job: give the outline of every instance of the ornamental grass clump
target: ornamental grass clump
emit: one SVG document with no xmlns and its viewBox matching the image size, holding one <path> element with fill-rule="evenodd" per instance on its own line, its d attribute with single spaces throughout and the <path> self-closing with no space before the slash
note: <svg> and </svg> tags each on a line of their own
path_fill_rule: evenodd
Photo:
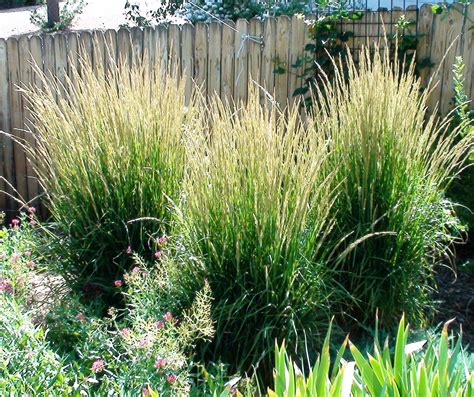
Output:
<svg viewBox="0 0 474 397">
<path fill-rule="evenodd" d="M 27 92 L 33 114 L 33 122 L 37 131 L 37 146 L 28 148 L 37 165 L 39 179 L 46 194 L 45 203 L 58 230 L 68 243 L 67 248 L 72 255 L 67 271 L 74 276 L 104 278 L 104 286 L 122 273 L 127 259 L 127 246 L 140 253 L 147 249 L 150 236 L 167 231 L 171 216 L 171 202 L 179 197 L 184 165 L 183 133 L 188 121 L 194 117 L 193 99 L 185 106 L 184 83 L 170 72 L 163 76 L 162 71 L 149 66 L 147 62 L 132 65 L 116 63 L 110 58 L 107 69 L 81 60 L 78 70 L 73 69 L 64 86 L 42 75 L 44 89 Z"/>
<path fill-rule="evenodd" d="M 451 119 L 441 120 L 427 114 L 428 91 L 421 91 L 420 81 L 414 74 L 414 65 L 404 74 L 399 64 L 389 61 L 388 52 L 372 51 L 367 48 L 361 53 L 358 65 L 349 57 L 346 81 L 342 68 L 338 65 L 335 83 L 327 82 L 318 94 L 311 122 L 317 134 L 324 136 L 330 146 L 326 173 L 333 173 L 332 186 L 338 193 L 331 213 L 336 220 L 331 237 L 336 241 L 343 239 L 328 265 L 340 275 L 339 282 L 354 298 L 344 309 L 361 322 L 369 322 L 378 307 L 384 325 L 389 325 L 404 312 L 416 324 L 423 322 L 433 305 L 434 265 L 449 254 L 449 247 L 458 235 L 457 222 L 452 205 L 444 196 L 446 189 L 460 171 L 472 142 L 472 136 L 460 139 L 458 131 L 451 132 L 447 129 Z"/>
<path fill-rule="evenodd" d="M 251 86 L 248 103 L 232 106 L 214 97 L 208 111 L 207 124 L 188 140 L 188 167 L 183 187 L 182 226 L 187 249 L 202 261 L 182 268 L 198 280 L 207 279 L 214 296 L 213 311 L 217 336 L 207 352 L 215 358 L 219 357 L 237 368 L 249 369 L 249 365 L 259 363 L 267 371 L 275 338 L 285 338 L 294 348 L 305 330 L 308 343 L 317 342 L 321 329 L 327 328 L 329 300 L 337 302 L 339 291 L 330 287 L 331 277 L 323 259 L 327 248 L 324 243 L 333 221 L 329 215 L 333 199 L 331 175 L 323 176 L 322 170 L 326 161 L 327 147 L 318 135 L 305 133 L 297 105 L 284 114 L 270 99 L 261 105 L 259 91 Z"/>
</svg>

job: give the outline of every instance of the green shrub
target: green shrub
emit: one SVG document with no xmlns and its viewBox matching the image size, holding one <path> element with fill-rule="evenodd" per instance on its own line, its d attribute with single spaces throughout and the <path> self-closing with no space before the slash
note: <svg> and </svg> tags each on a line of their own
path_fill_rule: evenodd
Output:
<svg viewBox="0 0 474 397">
<path fill-rule="evenodd" d="M 27 92 L 34 115 L 34 124 L 38 131 L 36 148 L 28 147 L 31 157 L 35 159 L 40 181 L 46 192 L 45 203 L 51 214 L 55 233 L 65 240 L 61 243 L 71 259 L 64 263 L 64 273 L 70 277 L 103 279 L 103 286 L 107 286 L 122 273 L 125 265 L 132 262 L 126 251 L 151 252 L 156 237 L 166 232 L 171 218 L 170 205 L 179 198 L 184 164 L 184 150 L 182 134 L 188 120 L 193 117 L 193 103 L 185 107 L 184 83 L 171 75 L 163 76 L 160 70 L 143 65 L 116 64 L 110 58 L 107 70 L 100 67 L 93 69 L 89 63 L 81 61 L 80 70 L 73 70 L 71 79 L 63 87 L 43 76 L 45 89 Z M 56 102 L 57 92 L 63 93 Z"/>
<path fill-rule="evenodd" d="M 404 312 L 416 324 L 423 322 L 432 307 L 433 265 L 450 253 L 449 246 L 458 235 L 458 223 L 451 204 L 445 197 L 445 192 L 452 180 L 459 172 L 471 144 L 467 138 L 457 139 L 458 131 L 448 132 L 449 119 L 439 122 L 434 115 L 426 120 L 426 103 L 428 92 L 420 93 L 420 81 L 414 75 L 412 66 L 407 73 L 402 73 L 399 64 L 390 62 L 387 50 L 383 55 L 377 50 L 367 49 L 361 53 L 359 64 L 349 59 L 346 65 L 349 69 L 346 82 L 339 64 L 335 84 L 327 82 L 315 102 L 313 124 L 318 134 L 325 136 L 330 150 L 327 172 L 336 174 L 331 187 L 339 192 L 331 212 L 336 221 L 331 237 L 336 241 L 343 239 L 328 266 L 339 273 L 340 284 L 354 297 L 343 310 L 361 322 L 369 322 L 378 307 L 383 324 L 389 325 Z"/>
<path fill-rule="evenodd" d="M 188 273 L 197 280 L 207 279 L 214 294 L 213 318 L 216 322 L 216 337 L 208 352 L 214 359 L 221 358 L 232 365 L 231 369 L 249 368 L 250 364 L 260 363 L 267 371 L 274 340 L 284 338 L 295 346 L 299 332 L 306 332 L 308 343 L 315 343 L 328 322 L 330 302 L 338 301 L 340 292 L 330 285 L 331 277 L 323 259 L 328 247 L 324 246 L 325 237 L 331 228 L 332 222 L 328 215 L 332 204 L 331 177 L 322 178 L 327 149 L 323 141 L 315 134 L 305 133 L 296 106 L 288 110 L 285 117 L 274 103 L 260 104 L 260 93 L 250 86 L 250 100 L 236 111 L 215 97 L 208 112 L 209 122 L 188 140 L 188 169 L 184 183 L 184 197 L 181 209 L 185 251 L 202 259 L 183 267 L 183 274 Z"/>
<path fill-rule="evenodd" d="M 351 361 L 347 361 L 342 358 L 347 346 L 347 338 L 341 347 L 331 368 L 331 360 L 329 352 L 329 332 L 326 338 L 322 352 L 313 368 L 307 374 L 303 374 L 287 354 L 284 343 L 280 348 L 276 345 L 275 362 L 274 388 L 268 391 L 269 397 L 312 396 L 322 397 L 363 396 L 426 396 L 434 397 L 451 396 L 472 396 L 474 392 L 474 370 L 473 363 L 467 361 L 467 353 L 462 349 L 460 336 L 456 343 L 448 341 L 447 322 L 438 341 L 423 341 L 407 344 L 408 328 L 402 318 L 399 325 L 394 355 L 392 355 L 387 342 L 381 347 L 376 338 L 374 345 L 374 352 L 366 357 L 354 345 L 350 343 Z"/>
</svg>

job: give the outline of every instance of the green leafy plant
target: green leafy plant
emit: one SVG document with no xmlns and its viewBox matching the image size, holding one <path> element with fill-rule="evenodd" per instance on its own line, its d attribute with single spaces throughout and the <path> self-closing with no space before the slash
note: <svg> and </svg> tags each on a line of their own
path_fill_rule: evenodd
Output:
<svg viewBox="0 0 474 397">
<path fill-rule="evenodd" d="M 304 84 L 293 92 L 293 96 L 303 96 L 305 106 L 310 107 L 315 98 L 309 94 L 321 83 L 322 75 L 325 75 L 332 79 L 335 71 L 334 58 L 338 57 L 343 62 L 345 61 L 348 49 L 347 44 L 348 40 L 355 34 L 349 30 L 343 30 L 344 22 L 355 21 L 361 19 L 363 15 L 363 11 L 353 11 L 349 10 L 350 5 L 347 1 L 337 2 L 331 2 L 319 2 L 319 9 L 318 18 L 305 21 L 309 26 L 308 34 L 311 42 L 305 45 L 304 51 L 304 55 L 298 57 L 296 62 L 290 66 L 297 69 L 304 67 L 302 73 L 297 76 L 303 78 Z M 285 68 L 275 68 L 275 73 L 286 73 Z"/>
<path fill-rule="evenodd" d="M 34 122 L 38 132 L 37 147 L 26 147 L 37 166 L 39 179 L 46 193 L 45 203 L 51 214 L 53 224 L 51 228 L 60 241 L 56 248 L 62 248 L 62 273 L 68 280 L 84 282 L 88 281 L 105 290 L 132 262 L 129 253 L 133 250 L 148 255 L 152 254 L 154 237 L 167 233 L 172 216 L 171 205 L 180 196 L 185 157 L 182 134 L 194 116 L 194 102 L 185 105 L 184 83 L 171 75 L 163 76 L 159 68 L 133 64 L 115 63 L 110 58 L 108 70 L 101 67 L 95 69 L 87 62 L 81 61 L 80 70 L 74 70 L 64 86 L 42 75 L 44 90 L 28 90 L 28 98 L 35 115 Z M 56 101 L 56 92 L 64 93 Z"/>
<path fill-rule="evenodd" d="M 32 11 L 30 18 L 31 23 L 40 28 L 46 32 L 50 32 L 63 30 L 68 28 L 71 26 L 74 19 L 83 12 L 84 9 L 87 4 L 84 0 L 66 0 L 65 4 L 60 8 L 59 21 L 52 26 L 49 25 L 46 13 L 46 6 L 40 7 Z"/>
<path fill-rule="evenodd" d="M 350 343 L 351 361 L 344 360 L 343 356 L 347 348 L 348 339 L 342 344 L 331 367 L 331 359 L 329 351 L 330 332 L 326 337 L 322 352 L 313 368 L 306 374 L 302 373 L 286 352 L 285 345 L 276 346 L 275 361 L 274 389 L 269 389 L 268 393 L 269 397 L 312 396 L 340 397 L 345 396 L 406 396 L 411 395 L 437 397 L 453 395 L 470 397 L 474 391 L 474 369 L 472 363 L 467 360 L 467 353 L 463 350 L 460 336 L 455 343 L 448 338 L 448 322 L 444 326 L 438 341 L 421 341 L 407 344 L 409 328 L 403 317 L 399 324 L 394 355 L 391 352 L 387 341 L 382 348 L 376 336 L 373 354 L 367 353 L 367 358 L 355 345 Z"/>
<path fill-rule="evenodd" d="M 434 114 L 426 120 L 427 91 L 420 94 L 420 80 L 415 77 L 413 64 L 407 72 L 401 71 L 397 60 L 391 61 L 388 52 L 383 53 L 366 48 L 361 54 L 357 65 L 350 57 L 344 65 L 338 66 L 334 83 L 327 79 L 319 95 L 325 100 L 314 101 L 313 122 L 318 134 L 326 137 L 330 150 L 327 172 L 335 175 L 333 188 L 339 192 L 332 208 L 335 224 L 331 232 L 336 242 L 344 239 L 336 250 L 332 262 L 327 265 L 340 274 L 339 279 L 342 285 L 354 298 L 344 310 L 363 322 L 370 321 L 370 313 L 380 310 L 382 323 L 388 325 L 403 312 L 417 325 L 426 319 L 433 304 L 431 292 L 434 284 L 433 265 L 450 252 L 448 247 L 459 235 L 459 222 L 455 216 L 452 205 L 445 197 L 446 189 L 461 170 L 472 143 L 467 137 L 458 139 L 459 133 L 448 131 L 449 119 L 439 122 Z"/>
</svg>

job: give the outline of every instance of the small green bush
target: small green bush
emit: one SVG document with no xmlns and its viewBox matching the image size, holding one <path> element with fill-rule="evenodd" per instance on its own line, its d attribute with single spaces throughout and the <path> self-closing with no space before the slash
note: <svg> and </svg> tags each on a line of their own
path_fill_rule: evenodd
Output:
<svg viewBox="0 0 474 397">
<path fill-rule="evenodd" d="M 69 261 L 64 262 L 63 275 L 81 280 L 93 278 L 105 288 L 125 270 L 132 262 L 127 252 L 132 249 L 138 252 L 151 254 L 155 245 L 154 240 L 168 230 L 171 217 L 170 207 L 180 196 L 185 157 L 183 141 L 183 134 L 189 119 L 194 117 L 193 102 L 185 106 L 184 83 L 171 75 L 164 76 L 161 70 L 143 65 L 116 64 L 110 58 L 107 70 L 102 67 L 94 68 L 85 61 L 81 62 L 80 70 L 73 70 L 71 79 L 63 87 L 43 76 L 44 90 L 28 91 L 28 97 L 35 116 L 34 123 L 38 133 L 36 146 L 27 148 L 37 167 L 39 179 L 46 193 L 45 203 L 51 214 L 55 234 L 63 240 L 65 258 L 69 254 Z M 57 92 L 63 93 L 56 102 Z"/>
<path fill-rule="evenodd" d="M 355 345 L 350 344 L 351 360 L 347 361 L 342 358 L 347 346 L 347 338 L 341 347 L 331 368 L 331 360 L 329 352 L 329 332 L 326 338 L 322 352 L 313 368 L 306 374 L 302 373 L 286 352 L 285 345 L 276 348 L 275 357 L 274 388 L 268 391 L 269 397 L 312 396 L 324 397 L 361 396 L 427 396 L 431 397 L 456 396 L 472 397 L 474 390 L 474 370 L 473 363 L 467 361 L 467 353 L 463 350 L 460 336 L 456 343 L 448 339 L 447 322 L 438 341 L 422 341 L 407 344 L 408 330 L 403 317 L 399 325 L 394 354 L 392 355 L 387 342 L 381 347 L 377 338 L 374 344 L 374 351 L 365 358 Z"/>
</svg>

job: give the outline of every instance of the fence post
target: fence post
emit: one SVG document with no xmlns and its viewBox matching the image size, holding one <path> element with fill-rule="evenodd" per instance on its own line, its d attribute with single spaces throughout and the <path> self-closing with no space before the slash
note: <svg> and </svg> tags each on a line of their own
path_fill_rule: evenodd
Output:
<svg viewBox="0 0 474 397">
<path fill-rule="evenodd" d="M 60 19 L 59 16 L 59 0 L 47 0 L 47 7 L 48 25 L 49 27 L 53 27 L 56 23 L 58 23 Z"/>
</svg>

